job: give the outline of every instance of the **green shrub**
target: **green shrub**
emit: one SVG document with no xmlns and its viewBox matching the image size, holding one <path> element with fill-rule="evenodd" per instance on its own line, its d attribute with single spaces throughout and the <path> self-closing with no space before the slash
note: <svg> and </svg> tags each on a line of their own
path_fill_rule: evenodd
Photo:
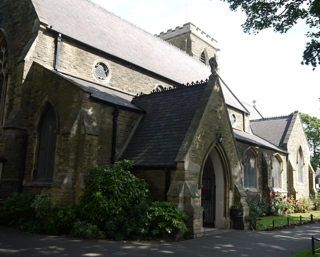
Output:
<svg viewBox="0 0 320 257">
<path fill-rule="evenodd" d="M 296 212 L 305 213 L 312 211 L 314 207 L 314 203 L 311 198 L 304 197 L 306 198 L 302 198 L 297 201 L 296 202 Z"/>
<path fill-rule="evenodd" d="M 250 199 L 252 200 L 247 200 L 247 201 L 249 208 L 249 215 L 247 219 L 250 224 L 250 227 L 255 230 L 256 230 L 256 225 L 259 218 L 260 217 L 264 215 L 265 215 L 265 206 L 263 206 L 259 200 L 255 199 Z"/>
<path fill-rule="evenodd" d="M 70 234 L 72 229 L 78 213 L 78 209 L 77 205 L 73 204 L 69 204 L 63 205 L 53 204 L 51 199 L 48 193 L 44 189 L 40 194 L 36 195 L 31 204 L 31 206 L 34 210 L 35 214 L 35 219 L 28 220 L 21 228 L 26 231 L 33 233 L 56 234 L 60 235 L 63 234 Z"/>
<path fill-rule="evenodd" d="M 34 194 L 26 193 L 21 193 L 15 192 L 5 200 L 2 201 L 0 205 L 0 225 L 10 226 L 15 228 L 19 228 L 26 222 L 35 219 L 35 212 L 31 205 L 32 201 L 34 200 L 35 196 Z"/>
<path fill-rule="evenodd" d="M 180 232 L 186 232 L 186 226 L 184 222 L 188 217 L 185 212 L 179 210 L 175 204 L 164 202 L 153 202 L 147 185 L 145 181 L 136 177 L 127 170 L 132 167 L 132 163 L 128 161 L 122 161 L 109 166 L 97 167 L 87 176 L 87 185 L 81 198 L 79 207 L 74 204 L 60 205 L 52 202 L 50 195 L 44 190 L 39 195 L 23 194 L 15 193 L 5 201 L 0 202 L 0 222 L 5 225 L 10 225 L 23 230 L 34 233 L 57 234 L 72 234 L 83 238 L 96 239 L 108 238 L 117 240 L 124 239 L 140 239 L 151 235 L 162 237 L 170 236 Z"/>
<path fill-rule="evenodd" d="M 91 224 L 84 221 L 77 220 L 74 224 L 73 229 L 73 234 L 74 236 L 88 239 L 101 239 L 99 240 L 105 239 L 105 234 L 101 231 L 99 230 L 98 226 L 94 225 Z"/>
<path fill-rule="evenodd" d="M 271 192 L 271 193 L 266 195 L 264 192 L 263 198 L 266 198 L 268 203 L 269 209 L 269 215 L 282 215 L 287 214 L 294 213 L 296 208 L 295 204 L 296 202 L 294 198 L 292 197 L 288 197 L 285 195 L 281 195 L 280 193 Z"/>
<path fill-rule="evenodd" d="M 319 210 L 320 208 L 320 200 L 319 193 L 314 194 L 316 195 L 310 197 L 313 202 L 314 202 L 314 206 L 313 210 Z"/>
<path fill-rule="evenodd" d="M 57 227 L 58 231 L 57 230 L 58 234 L 70 234 L 73 228 L 73 223 L 77 220 L 79 211 L 78 209 L 78 205 L 71 203 L 63 205 L 56 205 L 55 208 L 56 212 L 52 212 L 54 216 L 55 214 L 54 223 Z"/>
<path fill-rule="evenodd" d="M 188 219 L 188 215 L 183 211 L 180 210 L 175 204 L 167 202 L 153 202 L 150 207 L 149 213 L 150 217 L 150 230 L 153 236 L 158 236 L 165 237 L 174 235 L 180 232 L 183 233 L 187 231 L 186 226 L 184 222 Z"/>
<path fill-rule="evenodd" d="M 80 205 L 81 219 L 91 224 L 97 225 L 100 230 L 104 231 L 107 237 L 113 239 L 117 239 L 130 238 L 134 239 L 142 237 L 148 232 L 149 223 L 148 216 L 148 207 L 151 202 L 151 196 L 149 192 L 148 186 L 145 181 L 136 177 L 128 171 L 132 166 L 131 161 L 121 161 L 114 164 L 100 167 L 95 167 L 94 171 L 89 174 L 87 178 L 87 182 L 88 186 L 85 188 L 84 193 L 80 199 Z"/>
</svg>

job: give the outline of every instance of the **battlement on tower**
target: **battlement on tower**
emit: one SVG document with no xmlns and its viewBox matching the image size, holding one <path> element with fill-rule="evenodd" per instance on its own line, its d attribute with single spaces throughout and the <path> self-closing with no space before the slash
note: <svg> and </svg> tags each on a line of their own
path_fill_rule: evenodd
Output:
<svg viewBox="0 0 320 257">
<path fill-rule="evenodd" d="M 178 26 L 174 29 L 170 29 L 165 32 L 161 32 L 159 35 L 155 35 L 167 41 L 178 36 L 188 33 L 192 33 L 216 49 L 218 49 L 218 42 L 213 38 L 205 32 L 203 31 L 198 27 L 193 24 L 191 22 L 184 24 L 182 27 Z"/>
</svg>

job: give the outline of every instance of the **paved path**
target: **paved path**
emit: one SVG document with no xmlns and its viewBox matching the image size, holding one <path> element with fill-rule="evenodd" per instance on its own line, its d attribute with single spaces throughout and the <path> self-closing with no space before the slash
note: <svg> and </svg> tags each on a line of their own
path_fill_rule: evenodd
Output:
<svg viewBox="0 0 320 257">
<path fill-rule="evenodd" d="M 285 229 L 280 231 L 270 232 L 237 231 L 231 230 L 216 230 L 206 237 L 178 242 L 135 242 L 86 240 L 75 238 L 30 234 L 0 227 L 0 256 L 10 257 L 54 256 L 68 257 L 93 256 L 140 256 L 156 256 L 193 257 L 216 256 L 241 257 L 287 257 L 297 252 L 311 247 L 311 236 L 320 237 L 320 224 L 311 224 L 289 229 Z"/>
</svg>

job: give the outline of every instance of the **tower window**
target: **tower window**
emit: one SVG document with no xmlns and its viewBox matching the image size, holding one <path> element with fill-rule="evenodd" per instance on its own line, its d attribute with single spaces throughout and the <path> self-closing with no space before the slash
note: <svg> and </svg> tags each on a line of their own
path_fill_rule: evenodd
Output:
<svg viewBox="0 0 320 257">
<path fill-rule="evenodd" d="M 205 54 L 206 53 L 202 52 L 200 57 L 200 61 L 205 64 L 206 62 Z"/>
</svg>

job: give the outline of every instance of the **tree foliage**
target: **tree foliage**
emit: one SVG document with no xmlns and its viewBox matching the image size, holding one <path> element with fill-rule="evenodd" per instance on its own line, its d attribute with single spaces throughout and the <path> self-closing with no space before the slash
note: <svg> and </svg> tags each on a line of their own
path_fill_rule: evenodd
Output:
<svg viewBox="0 0 320 257">
<path fill-rule="evenodd" d="M 81 222 L 77 222 L 77 234 L 87 238 L 100 236 L 101 232 L 108 238 L 117 240 L 128 239 L 138 239 L 150 236 L 173 236 L 179 233 L 184 233 L 186 230 L 185 220 L 189 219 L 186 213 L 178 208 L 176 204 L 164 202 L 153 202 L 149 189 L 149 185 L 143 180 L 133 175 L 129 170 L 132 166 L 132 161 L 123 160 L 110 165 L 95 167 L 94 171 L 89 174 L 86 187 L 83 195 L 80 199 Z"/>
<path fill-rule="evenodd" d="M 320 165 L 320 120 L 316 117 L 309 116 L 308 114 L 302 114 L 301 112 L 300 116 L 301 116 L 305 131 L 310 148 L 312 157 L 311 158 L 311 164 L 314 170 L 318 170 L 317 169 Z"/>
<path fill-rule="evenodd" d="M 302 64 L 312 65 L 314 70 L 319 63 L 320 65 L 320 0 L 277 0 L 273 1 L 269 0 L 221 0 L 229 3 L 231 11 L 235 11 L 239 9 L 244 12 L 248 16 L 245 22 L 242 26 L 245 33 L 251 33 L 256 34 L 260 31 L 267 28 L 273 28 L 274 31 L 280 33 L 285 33 L 296 24 L 299 20 L 303 20 L 310 29 L 306 34 L 306 35 L 309 40 L 306 44 L 306 47 L 304 51 Z"/>
<path fill-rule="evenodd" d="M 94 171 L 90 173 L 87 179 L 88 186 L 85 188 L 84 193 L 80 199 L 80 208 L 82 215 L 82 219 L 90 224 L 97 225 L 100 230 L 105 232 L 106 236 L 113 239 L 136 238 L 143 236 L 147 233 L 149 224 L 148 217 L 148 209 L 152 199 L 147 184 L 144 180 L 138 178 L 129 172 L 132 165 L 131 161 L 121 161 L 112 165 L 100 166 L 95 167 Z"/>
</svg>

